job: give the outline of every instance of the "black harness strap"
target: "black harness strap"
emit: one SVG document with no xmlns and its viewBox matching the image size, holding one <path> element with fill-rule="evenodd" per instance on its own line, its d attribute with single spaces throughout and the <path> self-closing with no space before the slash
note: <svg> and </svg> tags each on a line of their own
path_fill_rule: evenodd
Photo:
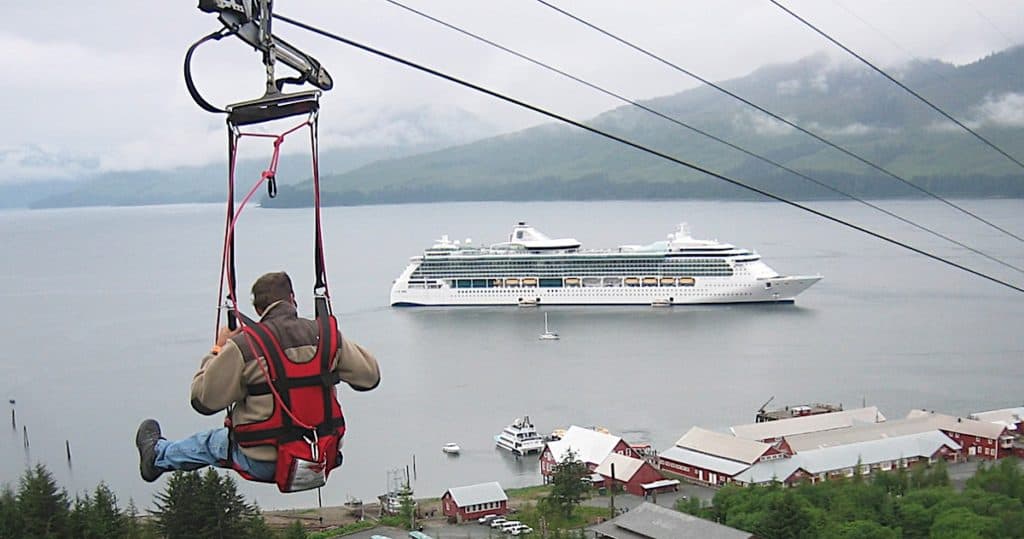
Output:
<svg viewBox="0 0 1024 539">
<path fill-rule="evenodd" d="M 322 385 L 332 387 L 341 381 L 340 376 L 336 373 L 329 373 L 326 377 L 326 381 L 324 375 L 318 375 L 295 378 L 291 378 L 274 387 L 281 387 L 292 388 Z M 247 385 L 247 392 L 249 396 L 258 396 L 271 394 L 270 388 L 268 383 L 258 383 Z"/>
<path fill-rule="evenodd" d="M 302 439 L 305 434 L 309 433 L 308 429 L 293 427 L 281 427 L 254 432 L 238 432 L 234 433 L 235 440 L 242 443 L 272 439 L 282 443 Z M 345 425 L 344 419 L 340 417 L 336 419 L 330 419 L 324 423 L 316 427 L 317 435 L 323 437 L 332 434 Z"/>
</svg>

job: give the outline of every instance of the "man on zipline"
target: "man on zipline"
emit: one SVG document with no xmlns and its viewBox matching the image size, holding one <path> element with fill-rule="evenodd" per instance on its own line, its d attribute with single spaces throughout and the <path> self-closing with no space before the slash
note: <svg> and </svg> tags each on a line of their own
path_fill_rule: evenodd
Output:
<svg viewBox="0 0 1024 539">
<path fill-rule="evenodd" d="M 344 432 L 344 420 L 334 395 L 336 383 L 343 381 L 357 391 L 370 391 L 380 383 L 379 364 L 367 350 L 333 332 L 334 338 L 325 338 L 320 322 L 298 317 L 291 280 L 285 272 L 263 274 L 252 286 L 252 303 L 261 320 L 253 326 L 262 333 L 221 328 L 215 346 L 203 359 L 191 385 L 191 405 L 198 412 L 208 416 L 228 408 L 230 426 L 197 433 L 185 439 L 170 441 L 162 437 L 159 424 L 153 419 L 144 420 L 137 430 L 136 443 L 140 457 L 140 474 L 145 481 L 152 482 L 165 472 L 175 470 L 193 470 L 210 465 L 234 469 L 247 479 L 272 482 L 283 473 L 277 467 L 280 449 L 294 443 L 314 445 L 332 437 L 332 442 L 320 446 L 330 448 L 332 454 L 322 459 L 328 471 L 341 464 L 340 439 Z M 300 378 L 286 376 L 290 368 L 309 369 L 324 341 L 339 342 L 332 357 L 322 357 L 323 369 Z M 313 432 L 302 428 L 297 416 L 321 414 Z M 274 381 L 268 381 L 266 373 L 270 373 Z M 308 389 L 315 393 L 301 393 Z"/>
</svg>

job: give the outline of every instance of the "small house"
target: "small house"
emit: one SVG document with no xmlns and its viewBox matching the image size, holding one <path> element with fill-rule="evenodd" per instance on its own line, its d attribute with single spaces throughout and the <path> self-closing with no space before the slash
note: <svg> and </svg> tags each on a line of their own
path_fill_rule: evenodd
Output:
<svg viewBox="0 0 1024 539">
<path fill-rule="evenodd" d="M 485 515 L 505 515 L 508 511 L 508 497 L 498 482 L 490 482 L 467 486 L 457 487 L 448 490 L 441 496 L 442 511 L 451 520 L 461 522 L 481 517 Z"/>
</svg>

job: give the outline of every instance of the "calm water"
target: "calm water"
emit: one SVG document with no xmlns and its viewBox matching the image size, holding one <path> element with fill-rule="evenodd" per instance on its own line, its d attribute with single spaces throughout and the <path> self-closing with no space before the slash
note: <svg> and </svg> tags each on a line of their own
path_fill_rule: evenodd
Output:
<svg viewBox="0 0 1024 539">
<path fill-rule="evenodd" d="M 877 404 L 891 418 L 918 406 L 957 413 L 1021 404 L 1020 381 L 1024 372 L 1024 296 L 778 204 L 709 202 L 479 203 L 325 209 L 331 289 L 344 334 L 376 352 L 383 368 L 383 384 L 372 393 L 341 392 L 350 427 L 344 467 L 323 491 L 325 504 L 341 504 L 349 494 L 369 499 L 385 489 L 388 471 L 416 463 L 416 495 L 437 497 L 448 487 L 496 479 L 509 488 L 539 482 L 536 461 L 516 461 L 493 448 L 492 436 L 518 415 L 529 414 L 542 432 L 571 424 L 604 426 L 632 441 L 647 441 L 664 450 L 694 424 L 717 429 L 751 421 L 757 407 L 774 394 L 778 404 L 818 401 Z M 15 481 L 28 462 L 44 462 L 73 493 L 106 480 L 121 497 L 148 508 L 155 488 L 139 480 L 133 437 L 138 421 L 151 416 L 160 419 L 170 438 L 218 425 L 221 419 L 194 414 L 187 401 L 190 378 L 213 338 L 223 214 L 219 205 L 190 206 L 2 212 L 0 218 L 3 258 L 0 291 L 4 346 L 0 356 L 0 397 L 17 399 L 18 432 L 0 426 L 0 480 Z M 826 277 L 791 305 L 652 308 L 544 308 L 562 341 L 541 343 L 542 311 L 510 308 L 392 309 L 387 306 L 389 285 L 414 255 L 442 234 L 484 242 L 501 241 L 516 220 L 527 220 L 552 236 L 573 236 L 592 248 L 660 240 L 681 221 L 689 222 L 696 236 L 716 238 L 757 250 L 781 273 L 820 273 Z M 300 308 L 310 308 L 311 213 L 307 210 L 250 210 L 240 226 L 238 266 L 244 287 L 264 271 L 287 269 L 300 289 Z M 1024 267 L 1024 245 L 972 224 L 936 203 L 897 201 L 882 205 Z M 1022 274 L 971 257 L 850 202 L 816 205 L 1022 285 Z M 1024 233 L 1024 201 L 964 201 L 967 207 L 1017 233 Z M 242 491 L 266 508 L 316 505 L 316 493 L 281 496 L 272 486 L 246 485 Z M 439 448 L 450 440 L 463 446 L 461 457 L 446 457 Z M 66 466 L 64 440 L 70 440 L 74 468 Z M 24 451 L 20 426 L 28 426 L 30 451 Z"/>
</svg>

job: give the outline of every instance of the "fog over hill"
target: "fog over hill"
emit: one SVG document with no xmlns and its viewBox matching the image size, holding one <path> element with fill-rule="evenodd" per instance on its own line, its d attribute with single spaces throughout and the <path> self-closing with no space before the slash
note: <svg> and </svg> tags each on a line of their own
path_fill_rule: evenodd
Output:
<svg viewBox="0 0 1024 539">
<path fill-rule="evenodd" d="M 0 194 L 11 193 L 0 206 L 38 208 L 107 205 L 138 205 L 221 201 L 226 197 L 226 156 L 219 163 L 201 166 L 186 166 L 165 170 L 154 169 L 98 172 L 98 162 L 86 162 L 74 167 L 53 167 L 54 177 L 33 178 L 31 182 L 11 182 L 0 185 Z M 401 157 L 435 150 L 495 134 L 496 128 L 457 107 L 435 107 L 396 108 L 364 111 L 359 117 L 344 118 L 345 129 L 336 127 L 339 122 L 320 119 L 320 166 L 322 174 L 341 173 L 377 160 Z M 308 136 L 303 132 L 286 139 L 278 173 L 278 180 L 283 186 L 306 181 L 311 177 Z M 240 146 L 261 157 L 240 158 L 236 177 L 238 190 L 247 190 L 267 166 L 271 155 L 269 143 L 264 138 L 262 152 L 258 142 L 246 137 Z M 32 155 L 11 156 L 23 159 L 54 159 L 40 150 Z"/>
<path fill-rule="evenodd" d="M 750 198 L 755 195 L 705 175 L 570 126 L 552 123 L 493 137 L 497 129 L 456 108 L 433 107 L 407 110 L 373 111 L 341 131 L 322 129 L 322 139 L 332 143 L 320 151 L 324 204 L 335 205 L 470 200 L 584 200 L 593 199 Z M 948 196 L 987 197 L 1024 197 L 1024 171 L 865 66 L 818 55 L 790 63 L 765 66 L 748 75 L 719 83 L 725 88 L 920 185 Z M 918 192 L 711 88 L 703 87 L 645 101 L 646 106 L 839 188 L 864 197 L 915 197 Z M 888 69 L 894 76 L 1019 159 L 1024 159 L 1024 47 L 1015 47 L 960 67 L 937 61 L 916 61 Z M 3 205 L 42 207 L 151 204 L 218 201 L 224 199 L 225 164 L 159 170 L 142 170 L 96 173 L 96 162 L 85 161 L 59 169 L 79 171 L 86 179 L 71 183 L 65 176 L 27 184 L 0 183 Z M 633 106 L 625 105 L 591 118 L 587 124 L 670 155 L 785 196 L 803 199 L 834 198 L 838 195 Z M 301 140 L 281 162 L 279 197 L 262 202 L 267 207 L 306 206 L 312 201 L 309 163 Z M 247 188 L 269 160 L 268 156 L 239 162 L 239 190 Z M 58 159 L 40 149 L 36 155 L 0 155 L 0 159 Z"/>
<path fill-rule="evenodd" d="M 329 204 L 353 204 L 463 200 L 519 200 L 687 198 L 750 198 L 749 193 L 694 171 L 566 125 L 550 124 L 421 155 L 381 161 L 323 179 L 324 201 Z M 833 61 L 822 54 L 786 64 L 766 66 L 749 75 L 720 83 L 727 89 L 922 186 L 949 196 L 990 197 L 1024 197 L 1024 171 L 890 82 L 860 64 Z M 860 197 L 907 197 L 918 192 L 713 89 L 704 87 L 646 101 L 644 105 Z M 1015 47 L 961 67 L 936 61 L 918 61 L 888 69 L 895 77 L 1017 158 L 1024 158 L 1024 47 Z M 836 194 L 632 106 L 621 106 L 589 120 L 589 125 L 773 192 L 802 199 L 835 198 Z M 309 198 L 309 182 L 291 187 L 267 205 L 303 205 Z"/>
</svg>

